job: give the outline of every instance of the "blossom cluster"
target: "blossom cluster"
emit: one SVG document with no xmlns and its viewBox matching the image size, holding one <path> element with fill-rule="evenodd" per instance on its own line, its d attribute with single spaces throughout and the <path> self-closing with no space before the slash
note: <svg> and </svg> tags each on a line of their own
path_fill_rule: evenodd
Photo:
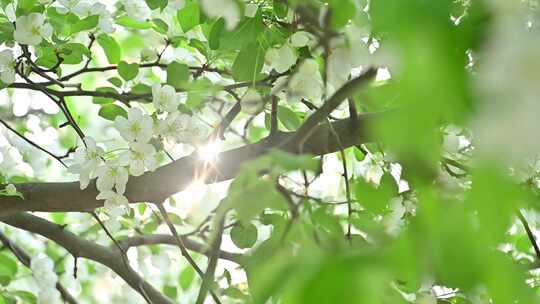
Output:
<svg viewBox="0 0 540 304">
<path fill-rule="evenodd" d="M 54 264 L 52 260 L 46 256 L 41 257 L 34 257 L 31 261 L 30 268 L 37 284 L 39 288 L 39 292 L 38 297 L 39 301 L 38 303 L 48 304 L 49 303 L 57 303 L 61 302 L 60 297 L 60 292 L 55 288 L 58 281 L 58 277 L 54 270 Z"/>
<path fill-rule="evenodd" d="M 121 136 L 128 143 L 128 148 L 115 157 L 110 157 L 103 148 L 98 145 L 94 139 L 88 136 L 84 138 L 84 145 L 76 149 L 74 157 L 74 164 L 68 169 L 72 172 L 79 175 L 81 190 L 88 186 L 91 179 L 96 178 L 96 187 L 99 192 L 96 198 L 104 201 L 104 207 L 112 218 L 124 214 L 127 209 L 128 203 L 125 193 L 129 176 L 140 176 L 145 172 L 154 170 L 158 167 L 157 153 L 152 141 L 154 138 L 179 144 L 189 144 L 194 145 L 202 141 L 207 136 L 207 129 L 195 117 L 179 112 L 178 107 L 181 102 L 181 97 L 172 86 L 156 84 L 152 88 L 153 104 L 156 110 L 155 115 L 146 114 L 140 108 L 132 107 L 128 110 L 127 117 L 117 116 L 114 122 L 114 126 Z"/>
</svg>

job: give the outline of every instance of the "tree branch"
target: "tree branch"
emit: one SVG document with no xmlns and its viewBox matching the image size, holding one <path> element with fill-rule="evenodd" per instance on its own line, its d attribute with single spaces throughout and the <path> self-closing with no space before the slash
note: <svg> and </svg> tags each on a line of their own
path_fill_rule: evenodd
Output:
<svg viewBox="0 0 540 304">
<path fill-rule="evenodd" d="M 356 129 L 351 129 L 351 118 L 335 121 L 330 124 L 317 124 L 318 118 L 323 118 L 342 101 L 357 90 L 359 85 L 364 83 L 365 79 L 357 78 L 341 88 L 322 107 L 308 118 L 298 131 L 288 133 L 278 132 L 254 144 L 250 144 L 220 153 L 212 166 L 205 166 L 196 156 L 187 156 L 161 167 L 153 172 L 148 172 L 142 176 L 130 178 L 125 194 L 131 203 L 142 202 L 159 202 L 184 189 L 199 175 L 201 168 L 205 168 L 206 183 L 213 183 L 233 178 L 237 173 L 244 162 L 257 158 L 267 153 L 272 149 L 279 149 L 292 153 L 307 153 L 317 155 L 321 155 L 335 152 L 353 145 L 357 145 L 369 141 L 366 128 L 370 121 L 377 121 L 385 118 L 390 113 L 384 112 L 380 113 L 362 114 L 358 117 L 358 125 Z M 0 216 L 22 211 L 65 212 L 76 211 L 90 211 L 103 205 L 103 201 L 99 201 L 95 199 L 98 193 L 93 182 L 86 190 L 79 190 L 79 182 L 64 182 L 50 183 L 43 182 L 16 184 L 17 188 L 24 196 L 24 200 L 13 197 L 0 197 Z M 332 130 L 340 135 L 340 144 L 333 134 Z"/>
<path fill-rule="evenodd" d="M 173 302 L 158 291 L 134 271 L 130 266 L 123 263 L 119 263 L 120 258 L 120 252 L 104 246 L 102 246 L 79 237 L 65 229 L 65 227 L 50 222 L 42 218 L 26 213 L 19 213 L 9 216 L 0 218 L 1 221 L 11 226 L 18 228 L 40 235 L 53 241 L 64 248 L 71 254 L 76 257 L 80 257 L 95 261 L 108 267 L 121 277 L 135 290 L 154 304 L 172 304 Z"/>
<path fill-rule="evenodd" d="M 28 268 L 30 268 L 31 259 L 29 255 L 21 248 L 12 242 L 7 236 L 0 232 L 0 242 L 12 252 L 22 264 Z M 68 303 L 73 304 L 77 304 L 77 301 L 73 297 L 63 286 L 60 282 L 56 282 L 56 288 L 60 293 L 63 300 Z"/>
</svg>

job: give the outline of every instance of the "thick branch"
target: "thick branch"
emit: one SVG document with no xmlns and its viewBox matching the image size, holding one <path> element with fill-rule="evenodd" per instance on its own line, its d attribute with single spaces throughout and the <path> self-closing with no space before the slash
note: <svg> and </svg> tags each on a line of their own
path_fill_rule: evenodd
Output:
<svg viewBox="0 0 540 304">
<path fill-rule="evenodd" d="M 199 159 L 192 156 L 187 156 L 162 167 L 153 172 L 149 172 L 139 177 L 132 177 L 127 186 L 126 195 L 130 202 L 160 202 L 173 194 L 183 190 L 196 178 L 201 175 L 200 171 L 205 168 L 206 183 L 212 183 L 234 178 L 244 162 L 261 156 L 276 148 L 292 153 L 301 153 L 321 155 L 338 151 L 340 147 L 345 148 L 363 143 L 369 140 L 365 129 L 369 121 L 383 119 L 388 113 L 375 113 L 359 115 L 357 128 L 351 129 L 351 118 L 337 121 L 330 123 L 316 124 L 312 122 L 319 120 L 319 114 L 313 114 L 298 131 L 289 133 L 277 132 L 271 136 L 258 142 L 220 153 L 212 166 L 204 166 Z M 90 185 L 86 190 L 80 190 L 78 182 L 63 182 L 61 183 L 32 183 L 18 184 L 17 188 L 23 195 L 25 200 L 12 197 L 0 197 L 0 215 L 6 215 L 21 211 L 65 212 L 76 211 L 89 211 L 102 206 L 104 201 L 96 201 L 97 191 L 94 184 Z M 358 78 L 345 85 L 326 102 L 330 105 L 320 109 L 315 113 L 328 113 L 333 108 L 353 93 L 370 78 L 367 72 L 363 81 Z M 333 133 L 339 134 L 339 143 Z"/>
<path fill-rule="evenodd" d="M 52 223 L 42 218 L 25 213 L 19 213 L 6 217 L 2 217 L 0 220 L 9 225 L 40 235 L 53 241 L 64 248 L 71 254 L 76 257 L 86 258 L 95 261 L 104 265 L 111 269 L 121 277 L 134 289 L 154 304 L 163 303 L 170 304 L 172 302 L 148 283 L 129 266 L 119 262 L 121 259 L 119 251 L 103 246 L 94 243 L 79 237 L 65 229 L 65 227 Z"/>
<path fill-rule="evenodd" d="M 22 264 L 29 268 L 30 268 L 31 260 L 30 256 L 21 248 L 12 242 L 7 236 L 0 232 L 0 242 L 12 252 Z M 60 293 L 63 300 L 68 303 L 73 304 L 77 304 L 77 302 L 73 296 L 68 292 L 60 282 L 56 282 L 56 288 Z"/>
</svg>

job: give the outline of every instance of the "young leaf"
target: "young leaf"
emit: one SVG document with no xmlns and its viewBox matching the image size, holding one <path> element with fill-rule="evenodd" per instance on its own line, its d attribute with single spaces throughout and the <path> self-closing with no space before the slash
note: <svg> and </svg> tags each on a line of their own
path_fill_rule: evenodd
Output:
<svg viewBox="0 0 540 304">
<path fill-rule="evenodd" d="M 232 68 L 232 72 L 233 78 L 237 81 L 254 81 L 258 80 L 262 78 L 260 73 L 264 64 L 264 60 L 265 52 L 258 43 L 251 43 L 243 49 L 237 56 L 235 60 Z"/>
<path fill-rule="evenodd" d="M 200 23 L 200 8 L 198 4 L 191 1 L 186 3 L 184 7 L 177 12 L 177 18 L 183 31 L 187 32 Z"/>
<path fill-rule="evenodd" d="M 218 49 L 220 44 L 221 34 L 224 28 L 225 23 L 223 18 L 218 18 L 214 23 L 210 32 L 208 40 L 209 45 L 210 49 L 214 50 Z"/>
<path fill-rule="evenodd" d="M 123 79 L 127 81 L 134 79 L 137 75 L 139 71 L 139 67 L 138 64 L 134 63 L 129 64 L 124 61 L 121 61 L 118 65 L 118 72 Z"/>
<path fill-rule="evenodd" d="M 251 223 L 243 225 L 237 223 L 231 230 L 230 235 L 232 240 L 235 245 L 239 248 L 245 249 L 246 248 L 250 248 L 254 245 L 257 240 L 257 228 Z"/>
<path fill-rule="evenodd" d="M 300 119 L 295 112 L 288 108 L 283 106 L 278 106 L 278 118 L 281 123 L 289 130 L 293 130 L 297 129 L 300 125 L 301 123 Z"/>
<path fill-rule="evenodd" d="M 188 81 L 189 75 L 189 69 L 187 65 L 174 61 L 167 66 L 167 83 L 176 88 L 180 88 Z"/>
<path fill-rule="evenodd" d="M 112 37 L 106 34 L 102 33 L 97 37 L 97 41 L 100 46 L 102 47 L 105 53 L 109 63 L 113 64 L 117 64 L 120 61 L 121 57 L 121 49 L 117 41 Z"/>
<path fill-rule="evenodd" d="M 122 116 L 126 118 L 127 118 L 127 112 L 121 107 L 117 105 L 110 103 L 111 104 L 106 104 L 102 105 L 99 111 L 98 115 L 110 121 L 114 121 L 117 116 Z"/>
</svg>

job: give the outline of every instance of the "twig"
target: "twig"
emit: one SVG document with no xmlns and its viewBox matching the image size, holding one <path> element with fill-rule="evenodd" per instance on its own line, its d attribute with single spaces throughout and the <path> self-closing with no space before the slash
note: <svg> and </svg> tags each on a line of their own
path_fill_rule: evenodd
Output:
<svg viewBox="0 0 540 304">
<path fill-rule="evenodd" d="M 12 132 L 32 146 L 47 154 L 59 162 L 65 167 L 67 168 L 67 165 L 62 161 L 62 157 L 56 155 L 42 147 L 26 137 L 22 134 L 10 126 L 4 121 L 0 119 L 0 123 L 3 125 Z"/>
<path fill-rule="evenodd" d="M 180 250 L 182 255 L 185 257 L 188 262 L 194 269 L 200 277 L 204 280 L 204 273 L 197 264 L 191 256 L 173 224 L 172 223 L 162 203 L 156 203 L 157 206 L 164 220 L 172 234 L 174 238 L 176 243 Z M 210 290 L 211 295 L 216 303 L 221 304 L 220 300 L 214 292 Z"/>
</svg>

